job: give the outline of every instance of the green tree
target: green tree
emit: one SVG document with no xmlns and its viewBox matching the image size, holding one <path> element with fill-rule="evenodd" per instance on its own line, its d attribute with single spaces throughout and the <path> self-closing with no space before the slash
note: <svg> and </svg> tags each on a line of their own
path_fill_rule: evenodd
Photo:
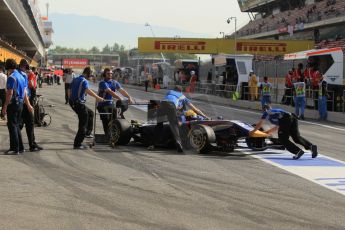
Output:
<svg viewBox="0 0 345 230">
<path fill-rule="evenodd" d="M 98 54 L 100 53 L 100 51 L 98 47 L 94 46 L 89 50 L 89 53 Z"/>
<path fill-rule="evenodd" d="M 112 46 L 112 51 L 115 52 L 119 52 L 120 50 L 120 45 L 118 43 L 114 43 L 113 48 Z"/>
<path fill-rule="evenodd" d="M 103 55 L 104 54 L 108 54 L 111 53 L 111 47 L 107 44 L 102 50 Z"/>
</svg>

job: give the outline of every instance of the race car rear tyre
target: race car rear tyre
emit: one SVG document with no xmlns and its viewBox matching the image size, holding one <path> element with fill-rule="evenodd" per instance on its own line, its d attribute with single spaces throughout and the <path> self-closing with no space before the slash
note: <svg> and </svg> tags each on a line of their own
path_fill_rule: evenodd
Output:
<svg viewBox="0 0 345 230">
<path fill-rule="evenodd" d="M 111 146 L 115 147 L 117 145 L 127 145 L 130 141 L 132 137 L 132 129 L 131 125 L 127 120 L 123 119 L 115 119 L 109 123 L 110 140 Z"/>
<path fill-rule="evenodd" d="M 188 135 L 191 147 L 197 150 L 199 153 L 204 154 L 209 152 L 211 148 L 211 143 L 213 143 L 216 141 L 216 137 L 214 131 L 211 127 L 203 125 L 195 125 L 197 126 L 193 126 Z"/>
</svg>

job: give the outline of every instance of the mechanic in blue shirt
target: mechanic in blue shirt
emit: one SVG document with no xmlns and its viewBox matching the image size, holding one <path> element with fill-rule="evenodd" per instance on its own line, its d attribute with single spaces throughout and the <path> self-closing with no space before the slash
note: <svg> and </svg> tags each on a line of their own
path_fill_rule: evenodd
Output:
<svg viewBox="0 0 345 230">
<path fill-rule="evenodd" d="M 34 114 L 29 111 L 28 107 L 25 103 L 23 106 L 21 125 L 21 129 L 25 124 L 25 127 L 29 144 L 30 149 L 30 152 L 34 152 L 39 151 L 44 149 L 36 143 L 34 131 Z M 29 64 L 26 59 L 22 59 L 20 62 L 19 67 L 19 73 L 24 77 L 25 81 L 25 83 L 26 93 L 29 99 L 31 105 L 33 104 L 31 104 L 34 100 L 31 89 L 29 88 L 28 81 L 28 77 L 27 73 L 30 69 Z"/>
<path fill-rule="evenodd" d="M 156 135 L 155 141 L 159 141 L 159 134 L 163 127 L 163 122 L 167 120 L 169 121 L 170 128 L 172 132 L 176 142 L 177 152 L 183 152 L 183 149 L 180 135 L 179 126 L 179 117 L 186 109 L 187 104 L 195 113 L 208 119 L 208 117 L 201 111 L 190 102 L 190 100 L 183 95 L 181 86 L 175 86 L 174 90 L 170 90 L 166 95 L 160 104 L 157 114 L 157 125 L 155 131 Z M 151 150 L 155 147 L 152 145 L 148 147 Z"/>
<path fill-rule="evenodd" d="M 264 112 L 260 121 L 256 125 L 252 133 L 260 129 L 266 119 L 270 121 L 275 126 L 269 130 L 266 131 L 267 134 L 270 134 L 278 130 L 278 138 L 282 145 L 283 144 L 286 149 L 294 155 L 293 159 L 299 159 L 305 152 L 302 150 L 292 142 L 289 139 L 290 135 L 294 142 L 301 145 L 306 149 L 310 149 L 312 153 L 312 158 L 316 158 L 318 154 L 317 150 L 317 146 L 313 144 L 301 136 L 299 131 L 298 124 L 298 120 L 296 115 L 292 114 L 281 109 L 273 109 L 268 105 L 264 105 Z"/>
<path fill-rule="evenodd" d="M 18 155 L 23 152 L 24 152 L 24 148 L 22 140 L 21 131 L 19 126 L 22 114 L 23 106 L 24 102 L 27 106 L 28 109 L 32 114 L 34 110 L 30 104 L 29 99 L 26 94 L 26 85 L 24 77 L 21 75 L 17 69 L 17 62 L 13 59 L 6 59 L 5 67 L 8 72 L 9 76 L 7 80 L 6 88 L 7 88 L 5 105 L 4 103 L 3 115 L 8 114 L 8 120 L 7 124 L 9 132 L 10 138 L 10 149 L 4 153 L 10 155 Z"/>
<path fill-rule="evenodd" d="M 91 76 L 91 67 L 86 67 L 83 72 L 83 74 L 78 77 L 73 79 L 71 83 L 71 87 L 68 92 L 69 96 L 69 103 L 72 108 L 78 116 L 79 121 L 78 130 L 74 142 L 74 149 L 84 149 L 88 147 L 81 145 L 85 137 L 92 138 L 93 136 L 91 135 L 93 127 L 93 118 L 94 116 L 93 111 L 86 106 L 86 94 L 87 94 L 95 98 L 97 102 L 102 102 L 105 100 L 100 97 L 89 88 L 89 84 L 87 79 Z"/>
<path fill-rule="evenodd" d="M 123 89 L 120 83 L 112 79 L 112 72 L 109 68 L 105 68 L 103 74 L 103 79 L 99 84 L 98 96 L 102 97 L 106 101 L 98 103 L 97 108 L 100 113 L 108 113 L 106 114 L 100 114 L 105 135 L 108 139 L 110 137 L 109 130 L 108 126 L 111 119 L 111 114 L 116 111 L 115 117 L 118 113 L 124 119 L 123 112 L 127 111 L 127 107 L 121 103 L 122 98 L 116 94 L 117 90 L 122 95 L 127 98 L 129 103 L 132 103 L 133 101 L 132 97 Z M 114 105 L 113 98 L 119 101 Z M 117 109 L 114 107 L 116 105 Z"/>
</svg>

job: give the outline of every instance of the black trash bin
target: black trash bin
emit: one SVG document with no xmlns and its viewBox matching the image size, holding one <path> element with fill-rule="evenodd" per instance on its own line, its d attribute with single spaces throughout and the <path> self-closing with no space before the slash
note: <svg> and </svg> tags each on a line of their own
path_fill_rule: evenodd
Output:
<svg viewBox="0 0 345 230">
<path fill-rule="evenodd" d="M 241 93 L 242 91 L 241 98 L 244 100 L 249 100 L 249 91 L 248 82 L 242 82 L 241 85 Z"/>
</svg>

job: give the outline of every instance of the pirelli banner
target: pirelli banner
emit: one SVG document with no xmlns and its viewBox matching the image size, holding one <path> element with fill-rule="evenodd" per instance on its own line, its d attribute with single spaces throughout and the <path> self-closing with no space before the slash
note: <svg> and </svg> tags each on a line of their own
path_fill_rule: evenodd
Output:
<svg viewBox="0 0 345 230">
<path fill-rule="evenodd" d="M 208 39 L 186 38 L 144 38 L 138 38 L 138 48 L 141 53 L 178 53 L 201 54 L 217 54 L 221 53 L 230 54 L 242 54 L 265 55 L 270 55 L 274 56 L 297 52 L 312 49 L 314 48 L 314 41 L 304 40 L 295 41 L 287 40 L 246 40 L 242 39 L 236 40 L 236 45 L 234 39 Z"/>
</svg>

